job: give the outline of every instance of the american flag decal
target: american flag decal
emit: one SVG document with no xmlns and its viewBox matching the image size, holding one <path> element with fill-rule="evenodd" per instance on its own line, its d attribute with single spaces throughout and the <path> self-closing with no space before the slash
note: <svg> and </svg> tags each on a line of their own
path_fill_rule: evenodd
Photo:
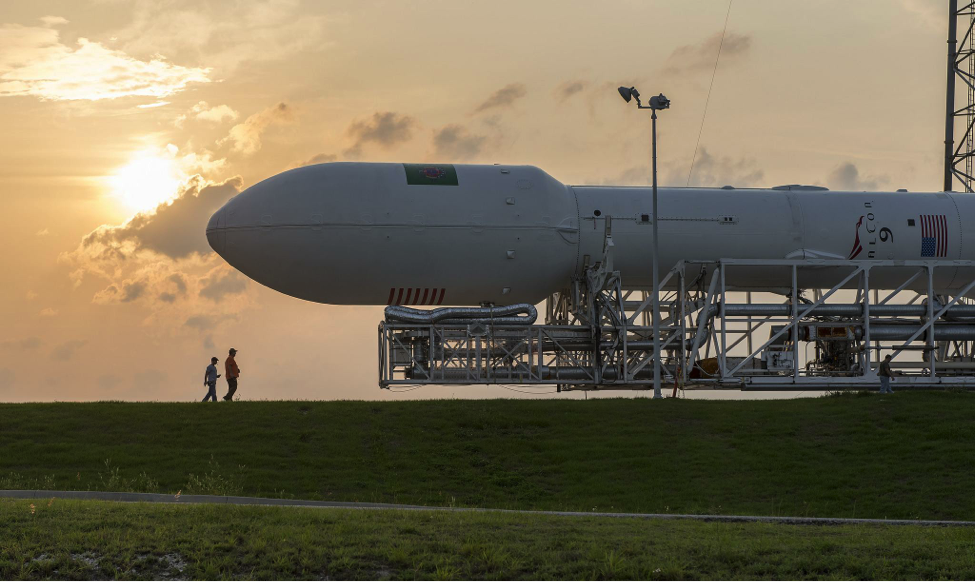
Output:
<svg viewBox="0 0 975 582">
<path fill-rule="evenodd" d="M 920 215 L 921 235 L 921 257 L 946 257 L 948 240 L 947 233 L 947 222 L 946 215 Z"/>
</svg>

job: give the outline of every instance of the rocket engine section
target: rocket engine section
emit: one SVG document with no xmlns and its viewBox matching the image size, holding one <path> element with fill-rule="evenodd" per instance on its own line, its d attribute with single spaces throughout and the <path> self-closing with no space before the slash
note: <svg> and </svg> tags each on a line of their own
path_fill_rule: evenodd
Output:
<svg viewBox="0 0 975 582">
<path fill-rule="evenodd" d="M 615 269 L 626 288 L 645 289 L 651 285 L 652 221 L 650 188 L 566 186 L 534 166 L 329 163 L 290 170 L 254 185 L 233 198 L 211 218 L 206 231 L 211 247 L 237 269 L 258 282 L 292 296 L 321 303 L 352 305 L 461 305 L 537 303 L 567 287 L 570 280 L 601 259 L 608 217 L 612 219 Z M 798 274 L 801 288 L 829 288 L 843 279 L 849 271 L 815 266 L 815 260 L 975 260 L 975 246 L 962 247 L 962 233 L 975 217 L 975 198 L 944 193 L 889 193 L 831 192 L 824 189 L 792 186 L 769 189 L 733 189 L 659 188 L 661 274 L 681 260 L 758 259 L 813 259 Z M 737 270 L 727 286 L 744 290 L 767 290 L 792 286 L 788 268 L 756 267 Z M 960 281 L 974 277 L 970 267 L 938 270 L 934 284 L 940 293 L 956 292 Z M 893 288 L 904 281 L 896 267 L 871 280 L 872 288 Z M 917 290 L 927 289 L 927 281 L 916 280 Z"/>
</svg>

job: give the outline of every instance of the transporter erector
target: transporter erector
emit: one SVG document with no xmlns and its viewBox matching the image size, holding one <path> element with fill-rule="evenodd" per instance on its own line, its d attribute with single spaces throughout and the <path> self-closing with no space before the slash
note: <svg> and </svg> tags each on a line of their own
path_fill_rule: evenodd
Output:
<svg viewBox="0 0 975 582">
<path fill-rule="evenodd" d="M 936 359 L 944 367 L 967 362 L 969 346 L 951 356 L 940 342 L 975 340 L 963 296 L 972 294 L 975 268 L 975 196 L 942 192 L 837 192 L 818 187 L 794 185 L 771 188 L 659 188 L 659 217 L 652 216 L 650 187 L 568 186 L 533 166 L 370 163 L 328 163 L 289 170 L 245 189 L 212 216 L 207 227 L 208 243 L 228 263 L 261 284 L 299 299 L 337 305 L 415 306 L 426 310 L 391 309 L 381 333 L 380 383 L 555 383 L 562 388 L 635 387 L 646 380 L 649 334 L 645 320 L 651 277 L 652 223 L 659 219 L 661 290 L 670 294 L 664 302 L 667 375 L 677 383 L 699 381 L 743 387 L 763 382 L 779 387 L 814 378 L 830 386 L 850 386 L 870 376 L 882 350 L 898 350 L 898 344 L 880 345 L 880 339 L 906 344 L 897 352 L 916 348 L 918 370 L 932 379 Z M 749 325 L 748 354 L 737 354 L 727 336 L 739 333 L 727 319 L 746 316 L 764 321 L 764 327 Z M 781 300 L 746 308 L 731 302 L 735 292 L 776 293 Z M 856 290 L 836 315 L 827 303 L 843 296 L 839 289 Z M 536 304 L 548 300 L 544 326 L 532 326 Z M 450 350 L 466 359 L 461 372 L 451 367 Z M 903 308 L 894 308 L 906 291 L 921 294 Z M 769 343 L 756 351 L 752 344 L 758 329 Z M 800 354 L 800 341 L 815 347 L 816 355 Z M 475 353 L 474 337 L 495 357 Z M 895 291 L 881 303 L 878 290 Z M 780 369 L 768 370 L 772 354 Z"/>
</svg>

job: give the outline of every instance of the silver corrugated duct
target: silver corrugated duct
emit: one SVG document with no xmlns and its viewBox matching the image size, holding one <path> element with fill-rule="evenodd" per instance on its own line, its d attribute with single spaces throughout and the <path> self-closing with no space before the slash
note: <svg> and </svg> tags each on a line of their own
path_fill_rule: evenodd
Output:
<svg viewBox="0 0 975 582">
<path fill-rule="evenodd" d="M 428 310 L 417 309 L 401 306 L 388 306 L 385 310 L 386 321 L 391 322 L 417 324 L 464 324 L 478 322 L 489 323 L 501 325 L 531 325 L 537 320 L 537 311 L 534 305 L 525 303 L 506 306 L 494 307 L 451 307 Z"/>
</svg>

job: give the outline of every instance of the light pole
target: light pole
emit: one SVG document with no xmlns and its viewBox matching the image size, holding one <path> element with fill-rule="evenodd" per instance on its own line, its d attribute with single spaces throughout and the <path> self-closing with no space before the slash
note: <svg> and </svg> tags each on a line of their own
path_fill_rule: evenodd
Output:
<svg viewBox="0 0 975 582">
<path fill-rule="evenodd" d="M 661 363 L 659 295 L 658 210 L 656 148 L 656 129 L 657 111 L 670 108 L 670 102 L 662 93 L 657 96 L 651 97 L 647 106 L 643 105 L 640 99 L 640 93 L 633 87 L 619 87 L 618 91 L 626 102 L 630 102 L 631 98 L 635 98 L 639 109 L 650 109 L 652 113 L 651 117 L 652 123 L 652 237 L 652 325 L 654 356 L 653 386 L 654 392 L 653 399 L 662 399 L 661 388 Z"/>
</svg>

